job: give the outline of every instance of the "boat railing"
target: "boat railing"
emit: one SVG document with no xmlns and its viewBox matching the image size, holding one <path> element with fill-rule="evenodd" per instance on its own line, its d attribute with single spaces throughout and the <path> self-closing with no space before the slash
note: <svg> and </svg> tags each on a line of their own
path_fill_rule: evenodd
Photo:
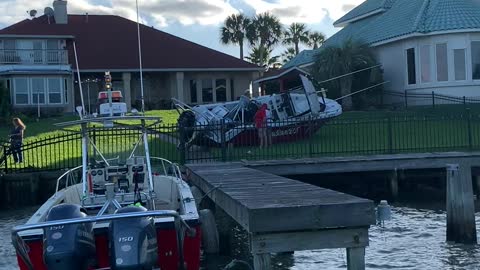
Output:
<svg viewBox="0 0 480 270">
<path fill-rule="evenodd" d="M 71 169 L 62 174 L 57 180 L 55 193 L 57 193 L 59 190 L 60 184 L 63 179 L 66 182 L 63 188 L 67 189 L 66 188 L 76 183 L 75 178 L 76 180 L 75 174 L 76 172 L 81 170 L 82 166 L 78 166 L 76 167 Z"/>
<path fill-rule="evenodd" d="M 19 232 L 38 229 L 43 229 L 54 226 L 60 226 L 108 221 L 131 218 L 151 217 L 164 218 L 174 218 L 174 221 L 177 234 L 177 240 L 179 244 L 179 250 L 182 251 L 180 254 L 183 254 L 183 240 L 185 231 L 189 237 L 194 237 L 196 233 L 195 229 L 191 228 L 178 212 L 173 210 L 152 210 L 154 211 L 120 213 L 95 216 L 90 216 L 79 218 L 49 221 L 32 224 L 20 225 L 13 228 L 11 238 L 12 236 L 12 242 L 18 254 L 27 266 L 28 269 L 34 269 L 28 254 L 28 248 L 23 240 L 19 235 Z M 183 265 L 183 261 L 181 261 L 181 265 Z M 182 230 L 183 227 L 186 231 Z M 182 256 L 181 260 L 184 260 Z"/>
<path fill-rule="evenodd" d="M 161 163 L 161 167 L 163 170 L 163 174 L 161 175 L 169 176 L 173 176 L 177 178 L 181 178 L 181 174 L 182 176 L 180 169 L 178 165 L 174 163 L 169 160 L 163 158 L 157 157 L 150 157 L 151 160 L 159 161 Z"/>
</svg>

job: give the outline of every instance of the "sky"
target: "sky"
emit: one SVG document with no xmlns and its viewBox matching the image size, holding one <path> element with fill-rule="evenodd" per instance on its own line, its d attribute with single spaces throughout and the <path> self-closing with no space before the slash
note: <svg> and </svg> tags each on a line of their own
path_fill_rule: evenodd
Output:
<svg viewBox="0 0 480 270">
<path fill-rule="evenodd" d="M 323 32 L 328 38 L 340 29 L 333 27 L 332 23 L 365 0 L 138 0 L 140 21 L 145 24 L 197 43 L 238 57 L 239 53 L 238 47 L 234 45 L 224 45 L 219 42 L 219 36 L 220 28 L 227 16 L 236 13 L 243 13 L 248 16 L 253 16 L 260 13 L 269 12 L 278 17 L 285 27 L 294 22 L 305 23 L 310 30 Z M 137 16 L 135 5 L 135 0 L 68 0 L 68 14 L 112 14 L 122 16 L 135 21 Z M 43 15 L 45 7 L 52 6 L 53 0 L 0 0 L 0 9 L 3 13 L 0 17 L 0 29 L 22 20 L 29 18 L 28 10 L 37 10 L 37 16 Z M 279 46 L 273 54 L 279 54 L 285 50 L 285 46 Z"/>
</svg>

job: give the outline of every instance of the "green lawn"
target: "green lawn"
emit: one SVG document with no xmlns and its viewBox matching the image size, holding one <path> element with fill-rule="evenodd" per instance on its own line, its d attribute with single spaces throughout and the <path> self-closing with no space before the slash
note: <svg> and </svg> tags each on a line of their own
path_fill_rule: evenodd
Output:
<svg viewBox="0 0 480 270">
<path fill-rule="evenodd" d="M 40 168 L 45 169 L 60 169 L 78 166 L 81 162 L 81 156 L 80 137 L 78 133 L 65 131 L 60 129 L 54 125 L 56 123 L 75 120 L 79 118 L 73 115 L 67 116 L 42 119 L 39 122 L 33 121 L 26 122 L 27 128 L 25 132 L 24 151 L 25 162 L 22 164 L 15 165 L 11 156 L 7 163 L 9 168 L 29 168 L 33 170 Z M 118 156 L 122 159 L 126 158 L 139 138 L 139 131 L 131 130 L 115 130 L 106 129 L 103 131 L 96 131 L 94 139 L 99 150 L 104 154 L 106 158 L 113 158 Z M 179 157 L 174 139 L 169 140 L 171 134 L 166 133 L 174 129 L 165 129 L 159 134 L 153 134 L 149 135 L 149 140 L 151 155 L 178 161 Z M 162 120 L 162 125 L 165 123 L 171 125 L 176 122 L 177 111 L 171 110 L 167 111 L 152 111 L 147 113 L 147 115 L 159 116 Z M 7 139 L 11 127 L 2 125 L 0 128 L 0 136 Z M 78 131 L 80 126 L 67 128 L 71 131 Z M 0 156 L 4 150 L 0 149 Z M 92 146 L 89 152 L 93 153 Z M 133 122 L 125 124 L 135 124 Z M 101 159 L 97 155 L 96 159 Z"/>
<path fill-rule="evenodd" d="M 413 152 L 475 150 L 480 149 L 480 107 L 472 108 L 469 113 L 465 113 L 465 107 L 439 106 L 433 111 L 431 107 L 417 108 L 415 110 L 390 112 L 381 111 L 359 112 L 347 112 L 323 126 L 313 137 L 295 142 L 270 146 L 266 149 L 258 149 L 258 147 L 236 147 L 226 151 L 226 160 L 292 158 L 394 153 Z M 78 134 L 72 133 L 65 138 L 64 131 L 58 131 L 52 123 L 76 119 L 73 115 L 59 118 L 43 119 L 39 122 L 27 122 L 26 144 L 32 147 L 25 149 L 25 163 L 19 166 L 26 167 L 56 169 L 77 166 L 80 162 L 80 147 Z M 158 116 L 163 119 L 156 132 L 149 135 L 150 148 L 152 155 L 177 161 L 181 160 L 174 140 L 177 135 L 175 128 L 166 128 L 162 125 L 173 126 L 179 116 L 175 110 L 146 112 L 150 116 Z M 125 158 L 128 152 L 138 139 L 138 131 L 109 131 L 97 131 L 95 138 L 98 147 L 109 158 L 118 156 Z M 222 150 L 218 148 L 211 148 L 200 153 L 191 153 L 190 157 L 197 155 L 206 159 L 222 160 Z M 4 136 L 8 134 L 10 127 L 0 127 L 0 135 Z M 130 121 L 121 124 L 129 125 L 134 123 Z M 14 166 L 10 158 L 8 166 Z"/>
</svg>

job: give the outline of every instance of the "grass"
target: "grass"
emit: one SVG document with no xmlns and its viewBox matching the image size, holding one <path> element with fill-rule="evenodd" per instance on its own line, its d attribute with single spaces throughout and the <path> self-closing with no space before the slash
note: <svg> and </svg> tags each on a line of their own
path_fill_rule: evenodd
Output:
<svg viewBox="0 0 480 270">
<path fill-rule="evenodd" d="M 334 156 L 414 152 L 447 151 L 473 150 L 480 149 L 480 106 L 470 109 L 468 118 L 464 106 L 438 106 L 434 111 L 431 107 L 415 108 L 415 110 L 396 112 L 373 111 L 369 112 L 347 112 L 326 124 L 311 138 L 290 143 L 274 145 L 262 150 L 257 147 L 237 147 L 227 150 L 227 160 L 255 159 L 297 158 L 323 156 Z M 53 123 L 64 121 L 75 120 L 75 116 L 63 116 L 65 117 L 43 119 L 39 122 L 28 122 L 26 134 L 26 145 L 34 141 L 38 142 L 35 148 L 25 150 L 26 163 L 13 168 L 54 169 L 73 167 L 80 163 L 80 145 L 77 134 L 71 134 L 71 137 L 63 138 L 64 142 L 51 144 L 47 142 L 59 142 L 58 136 L 65 133 L 56 129 Z M 162 157 L 179 162 L 180 157 L 175 144 L 176 130 L 172 128 L 165 128 L 164 125 L 174 125 L 178 117 L 177 111 L 172 110 L 147 112 L 147 116 L 158 116 L 163 119 L 158 133 L 150 135 L 150 147 L 152 156 Z M 126 156 L 138 138 L 138 132 L 127 133 L 114 133 L 107 136 L 105 132 L 97 131 L 96 142 L 100 149 L 107 157 Z M 222 151 L 218 148 L 210 148 L 207 152 L 199 153 L 206 159 L 222 160 Z M 0 127 L 0 136 L 8 134 L 10 127 Z M 123 125 L 133 125 L 133 121 L 125 121 Z M 12 160 L 9 160 L 8 166 L 12 166 Z M 197 154 L 192 152 L 190 156 Z"/>
<path fill-rule="evenodd" d="M 47 118 L 37 121 L 30 121 L 26 122 L 27 128 L 25 132 L 24 149 L 24 158 L 25 162 L 21 164 L 14 164 L 11 156 L 7 162 L 9 168 L 34 170 L 41 169 L 61 169 L 74 167 L 81 163 L 81 152 L 80 137 L 79 133 L 67 132 L 58 128 L 53 124 L 68 121 L 77 120 L 78 117 L 71 115 L 66 116 Z M 134 130 L 126 131 L 122 131 L 105 129 L 105 130 L 96 131 L 94 139 L 99 150 L 104 154 L 106 158 L 111 158 L 119 156 L 123 159 L 129 155 L 131 150 L 139 138 L 139 132 Z M 174 140 L 169 141 L 169 136 L 162 136 L 171 130 L 161 130 L 162 134 L 153 134 L 149 135 L 150 152 L 152 156 L 156 156 L 166 158 L 174 161 L 178 161 L 179 157 Z M 170 125 L 175 124 L 178 113 L 172 109 L 167 111 L 155 111 L 147 112 L 147 115 L 161 117 L 163 123 Z M 9 126 L 0 126 L 0 136 L 6 140 L 11 129 Z M 67 129 L 71 131 L 78 131 L 80 126 L 74 126 Z M 130 121 L 127 123 L 121 123 L 128 125 L 138 124 L 138 121 Z M 92 146 L 89 152 L 93 153 Z M 96 159 L 101 159 L 97 155 Z M 0 149 L 2 155 L 3 149 Z"/>
<path fill-rule="evenodd" d="M 311 138 L 283 144 L 273 145 L 265 149 L 260 149 L 256 147 L 237 147 L 227 150 L 227 160 L 256 159 L 299 158 L 323 156 L 339 156 L 422 152 L 475 150 L 480 148 L 480 115 L 474 115 L 470 118 L 457 114 L 443 115 L 444 114 L 430 115 L 426 113 L 399 112 L 395 113 L 348 113 L 329 122 L 324 126 Z M 210 150 L 212 157 L 220 160 L 222 153 L 221 149 Z"/>
</svg>

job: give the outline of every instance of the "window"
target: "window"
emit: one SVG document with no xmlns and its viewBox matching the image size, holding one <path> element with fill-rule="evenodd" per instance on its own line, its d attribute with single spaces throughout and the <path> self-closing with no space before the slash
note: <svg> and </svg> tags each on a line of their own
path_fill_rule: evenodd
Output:
<svg viewBox="0 0 480 270">
<path fill-rule="evenodd" d="M 235 96 L 234 85 L 234 79 L 230 79 L 230 88 L 231 98 L 232 100 L 237 98 Z"/>
<path fill-rule="evenodd" d="M 65 104 L 68 104 L 68 86 L 67 88 L 68 83 L 67 79 L 64 79 L 64 100 Z"/>
<path fill-rule="evenodd" d="M 472 61 L 472 71 L 473 79 L 476 80 L 480 79 L 480 41 L 472 41 L 471 45 Z"/>
<path fill-rule="evenodd" d="M 205 102 L 213 102 L 213 87 L 212 80 L 210 79 L 203 79 L 202 82 L 202 101 Z"/>
<path fill-rule="evenodd" d="M 466 80 L 466 62 L 465 49 L 455 49 L 454 52 L 454 58 L 455 76 L 455 80 Z"/>
<path fill-rule="evenodd" d="M 408 80 L 408 84 L 416 84 L 416 76 L 415 57 L 415 49 L 413 48 L 409 48 L 411 49 L 407 49 L 407 64 Z"/>
<path fill-rule="evenodd" d="M 26 78 L 15 78 L 14 81 L 15 102 L 15 104 L 20 105 L 24 105 L 29 103 L 29 97 L 28 92 L 29 94 L 28 87 L 28 79 Z"/>
<path fill-rule="evenodd" d="M 31 81 L 32 93 L 31 91 L 32 97 L 32 104 L 45 104 L 45 82 L 44 78 L 32 78 Z"/>
<path fill-rule="evenodd" d="M 436 59 L 437 77 L 437 81 L 441 82 L 442 81 L 448 81 L 448 65 L 447 48 L 447 44 L 443 43 L 445 44 L 437 44 L 436 47 Z"/>
<path fill-rule="evenodd" d="M 4 40 L 3 47 L 4 51 L 3 60 L 2 58 L 3 63 L 15 63 L 19 62 L 19 58 L 15 49 L 16 49 L 16 47 L 15 40 Z"/>
<path fill-rule="evenodd" d="M 420 58 L 421 66 L 421 80 L 424 84 L 425 83 L 431 82 L 431 64 L 430 49 L 430 45 L 422 45 L 421 48 L 420 54 L 421 60 Z"/>
<path fill-rule="evenodd" d="M 192 103 L 196 103 L 198 102 L 197 95 L 197 81 L 195 80 L 190 80 L 190 102 Z"/>
<path fill-rule="evenodd" d="M 62 103 L 61 92 L 62 87 L 61 86 L 61 79 L 59 78 L 48 78 L 48 103 L 51 104 L 60 104 Z"/>
<path fill-rule="evenodd" d="M 16 49 L 16 45 L 15 40 L 5 40 L 4 43 L 4 49 L 7 50 L 14 50 Z"/>
<path fill-rule="evenodd" d="M 59 45 L 58 47 L 59 43 L 58 40 L 47 40 L 47 52 L 46 50 L 47 63 L 59 63 L 60 57 L 60 52 L 58 51 Z"/>
<path fill-rule="evenodd" d="M 217 88 L 215 89 L 216 97 L 217 102 L 226 101 L 227 101 L 226 81 L 225 79 L 218 79 L 217 78 L 215 86 Z"/>
</svg>

